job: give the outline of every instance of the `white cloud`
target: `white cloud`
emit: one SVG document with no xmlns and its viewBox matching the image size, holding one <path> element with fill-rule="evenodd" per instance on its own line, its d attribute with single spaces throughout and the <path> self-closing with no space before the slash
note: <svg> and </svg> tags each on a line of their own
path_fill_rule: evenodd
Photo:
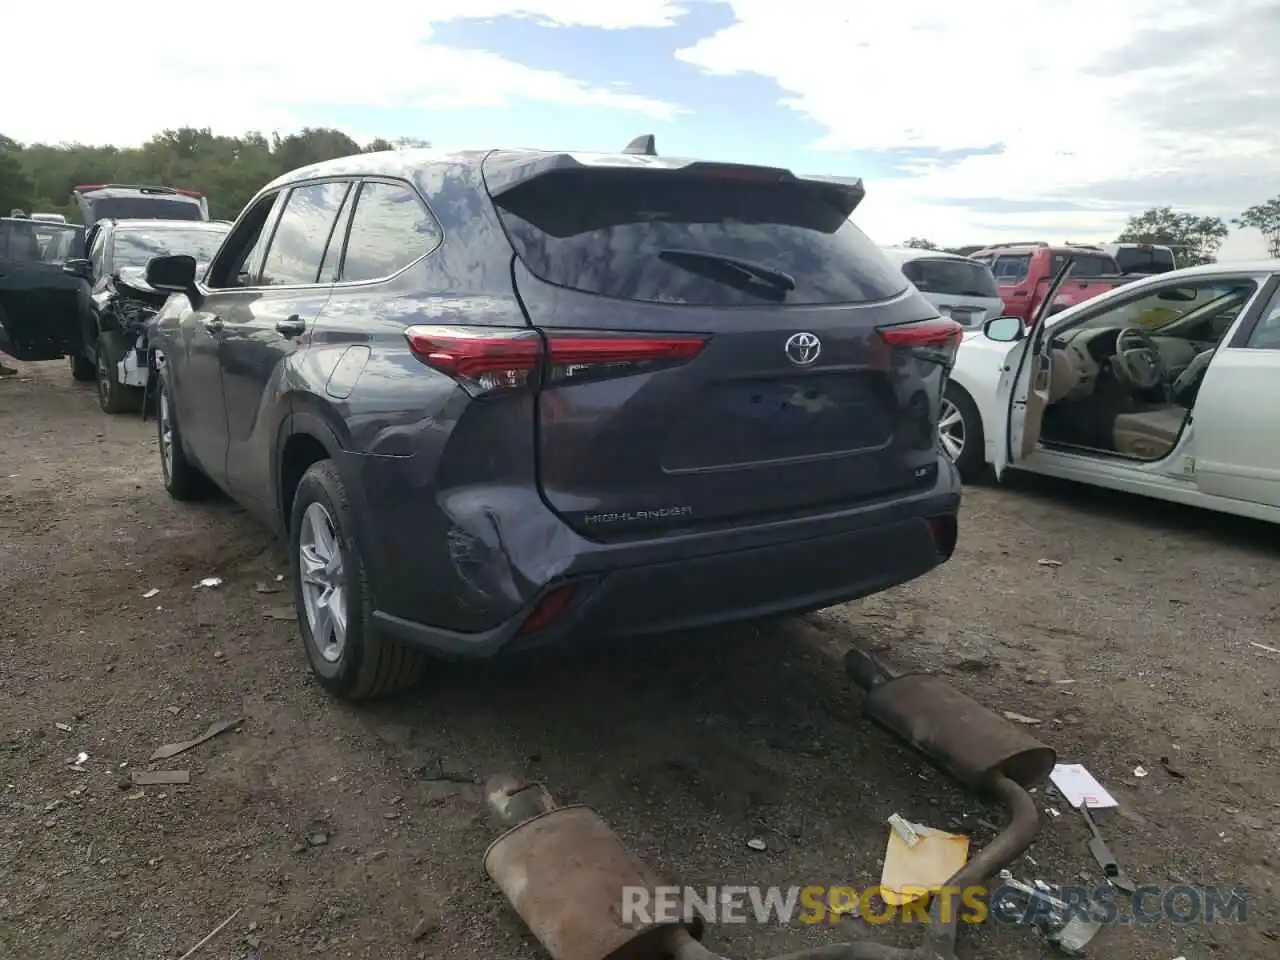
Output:
<svg viewBox="0 0 1280 960">
<path fill-rule="evenodd" d="M 388 0 L 354 9 L 303 7 L 280 0 L 226 0 L 185 28 L 173 5 L 152 0 L 120 0 L 106 17 L 84 0 L 48 5 L 5 18 L 24 37 L 63 36 L 70 22 L 86 16 L 92 25 L 75 31 L 76 56 L 51 58 L 36 44 L 7 44 L 4 52 L 6 95 L 0 103 L 0 132 L 21 141 L 138 144 L 162 128 L 196 125 L 235 135 L 250 129 L 291 131 L 332 108 L 485 108 L 529 103 L 570 108 L 597 107 L 662 119 L 677 115 L 678 106 L 623 89 L 586 84 L 563 72 L 534 69 L 483 50 L 457 50 L 433 41 L 433 26 L 455 20 L 516 15 L 549 24 L 617 29 L 669 26 L 683 9 L 671 0 L 633 0 L 617 5 L 586 0 Z M 27 76 L 26 97 L 14 79 Z"/>
<path fill-rule="evenodd" d="M 862 6 L 839 0 L 728 0 L 737 22 L 676 55 L 714 74 L 754 73 L 772 79 L 786 92 L 780 101 L 826 129 L 817 146 L 846 150 L 982 150 L 1001 144 L 1003 152 L 919 168 L 913 175 L 869 182 L 863 217 L 870 231 L 893 240 L 916 234 L 951 244 L 1021 234 L 1065 233 L 1073 240 L 1112 237 L 1130 210 L 1164 202 L 1223 216 L 1237 211 L 1211 208 L 1206 191 L 1167 195 L 1168 183 L 1199 177 L 1258 184 L 1260 201 L 1280 188 L 1270 180 L 1280 139 L 1280 126 L 1242 122 L 1233 130 L 1207 129 L 1202 117 L 1179 124 L 1175 99 L 1189 89 L 1265 87 L 1264 77 L 1244 72 L 1230 45 L 1255 30 L 1274 5 L 1270 0 L 1220 0 L 1214 4 L 1168 0 L 1129 0 L 1100 8 L 1096 0 L 1026 0 L 987 8 L 938 0 Z M 1020 214 L 982 214 L 983 200 L 1097 200 L 1090 210 L 1065 213 L 1031 210 Z M 1200 46 L 1145 63 L 1129 59 L 1142 53 L 1155 27 L 1181 39 L 1201 37 Z M 1152 123 L 1151 104 L 1172 97 L 1163 124 Z M 938 201 L 972 201 L 964 206 L 935 206 Z"/>
</svg>

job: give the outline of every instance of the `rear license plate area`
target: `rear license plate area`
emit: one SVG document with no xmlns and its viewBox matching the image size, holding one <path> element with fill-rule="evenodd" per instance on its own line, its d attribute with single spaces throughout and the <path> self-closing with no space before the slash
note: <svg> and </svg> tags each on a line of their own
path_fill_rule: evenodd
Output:
<svg viewBox="0 0 1280 960">
<path fill-rule="evenodd" d="M 671 470 L 693 469 L 852 452 L 886 445 L 893 435 L 884 395 L 889 387 L 878 374 L 846 373 L 837 375 L 736 381 L 711 386 L 700 395 L 690 415 L 675 426 L 670 435 L 664 465 Z"/>
</svg>

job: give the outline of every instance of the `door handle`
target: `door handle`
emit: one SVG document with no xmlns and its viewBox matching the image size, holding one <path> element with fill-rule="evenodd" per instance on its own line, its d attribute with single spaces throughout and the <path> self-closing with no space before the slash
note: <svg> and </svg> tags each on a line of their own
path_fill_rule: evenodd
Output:
<svg viewBox="0 0 1280 960">
<path fill-rule="evenodd" d="M 276 321 L 275 328 L 278 333 L 287 338 L 297 337 L 305 333 L 306 327 L 305 321 L 295 314 L 284 320 Z"/>
<path fill-rule="evenodd" d="M 202 323 L 206 330 L 211 333 L 215 333 L 219 332 L 223 329 L 224 323 L 222 319 L 217 316 L 203 320 Z"/>
</svg>

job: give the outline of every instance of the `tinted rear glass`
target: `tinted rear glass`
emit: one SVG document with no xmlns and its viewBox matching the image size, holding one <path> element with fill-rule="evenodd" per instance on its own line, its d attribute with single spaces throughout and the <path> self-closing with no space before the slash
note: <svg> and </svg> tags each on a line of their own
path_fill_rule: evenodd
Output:
<svg viewBox="0 0 1280 960">
<path fill-rule="evenodd" d="M 202 213 L 198 203 L 192 200 L 177 200 L 158 197 L 140 196 L 136 197 L 117 197 L 85 198 L 95 220 L 111 218 L 122 219 L 163 219 L 202 220 Z"/>
<path fill-rule="evenodd" d="M 989 269 L 981 265 L 960 260 L 938 259 L 914 259 L 903 263 L 903 272 L 922 293 L 987 298 L 996 298 L 1000 296 L 998 287 Z"/>
<path fill-rule="evenodd" d="M 516 252 L 536 276 L 561 286 L 621 299 L 696 305 L 758 305 L 772 300 L 789 304 L 865 302 L 890 298 L 906 288 L 902 274 L 844 214 L 811 186 L 714 180 L 705 176 L 605 171 L 570 172 L 545 175 L 500 195 L 495 202 Z M 775 283 L 716 259 L 735 258 L 794 279 L 794 289 L 784 291 Z"/>
<path fill-rule="evenodd" d="M 1121 272 L 1115 260 L 1110 255 L 1073 253 L 1069 255 L 1075 258 L 1075 263 L 1071 275 L 1073 279 L 1102 276 L 1116 275 Z M 1052 269 L 1052 276 L 1056 276 L 1067 260 L 1069 254 L 1059 253 L 1054 253 Z"/>
<path fill-rule="evenodd" d="M 1114 257 L 1122 273 L 1158 274 L 1176 269 L 1171 250 L 1121 248 Z"/>
</svg>

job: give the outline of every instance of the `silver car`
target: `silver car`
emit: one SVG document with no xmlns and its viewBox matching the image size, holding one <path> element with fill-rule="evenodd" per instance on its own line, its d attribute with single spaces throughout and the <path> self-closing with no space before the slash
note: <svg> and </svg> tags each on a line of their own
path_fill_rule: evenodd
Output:
<svg viewBox="0 0 1280 960">
<path fill-rule="evenodd" d="M 986 320 L 1000 316 L 1003 312 L 1003 303 L 998 287 L 989 267 L 978 261 L 962 256 L 934 250 L 900 247 L 884 247 L 882 252 L 900 268 L 904 274 L 944 317 L 949 317 L 968 330 L 979 329 Z"/>
</svg>

